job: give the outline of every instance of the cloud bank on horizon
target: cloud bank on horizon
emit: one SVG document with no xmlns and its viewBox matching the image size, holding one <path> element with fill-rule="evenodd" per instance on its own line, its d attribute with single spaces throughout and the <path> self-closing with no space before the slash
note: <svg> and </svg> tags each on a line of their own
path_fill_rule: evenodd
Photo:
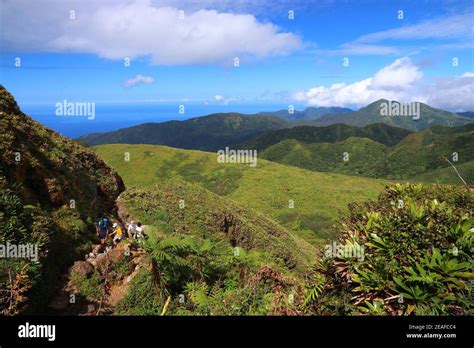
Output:
<svg viewBox="0 0 474 348">
<path fill-rule="evenodd" d="M 423 83 L 423 73 L 420 68 L 413 64 L 409 57 L 403 57 L 377 71 L 373 76 L 350 84 L 342 83 L 336 83 L 326 87 L 322 86 L 310 88 L 306 91 L 298 91 L 292 95 L 293 100 L 304 102 L 308 105 L 329 106 L 337 105 L 362 107 L 380 99 L 395 100 L 405 102 L 421 102 L 431 105 L 451 109 L 474 110 L 474 73 L 465 73 L 460 76 L 436 79 L 432 84 Z"/>
<path fill-rule="evenodd" d="M 386 11 L 372 6 L 371 0 L 361 3 L 356 2 L 280 0 L 237 1 L 145 0 L 103 0 L 94 2 L 45 0 L 2 0 L 1 5 L 1 20 L 0 42 L 3 65 L 8 65 L 17 55 L 32 54 L 30 60 L 38 65 L 49 60 L 54 64 L 61 60 L 75 65 L 85 54 L 98 64 L 105 64 L 112 69 L 114 63 L 130 58 L 135 66 L 133 73 L 119 71 L 110 80 L 103 80 L 95 92 L 98 96 L 104 90 L 114 91 L 120 85 L 126 88 L 116 92 L 119 99 L 127 98 L 125 93 L 137 99 L 141 92 L 144 98 L 177 99 L 187 98 L 224 105 L 255 101 L 262 95 L 271 96 L 280 102 L 324 106 L 361 107 L 382 98 L 405 102 L 420 101 L 436 107 L 457 111 L 474 110 L 474 60 L 472 54 L 474 47 L 473 5 L 467 1 L 455 8 L 449 3 L 449 11 L 439 4 L 432 4 L 429 17 L 408 1 L 391 2 Z M 27 96 L 31 94 L 13 71 L 4 69 L 2 80 Z M 86 84 L 88 72 L 82 76 L 72 75 L 65 77 L 73 88 Z M 351 56 L 351 70 L 335 68 L 336 62 Z M 43 92 L 54 99 L 62 91 L 49 87 Z M 241 70 L 222 73 L 222 69 L 233 69 L 236 57 L 240 60 Z M 193 83 L 185 84 L 179 81 L 185 78 L 200 80 L 199 91 Z M 320 77 L 327 71 L 334 75 L 332 82 Z M 33 73 L 26 78 L 41 80 L 45 76 Z M 401 7 L 407 19 L 396 19 Z M 378 16 L 387 16 L 385 25 L 381 25 Z M 451 65 L 454 58 L 462 63 L 461 67 Z M 341 30 L 341 22 L 347 25 L 348 30 Z M 357 56 L 366 59 L 357 63 Z"/>
</svg>

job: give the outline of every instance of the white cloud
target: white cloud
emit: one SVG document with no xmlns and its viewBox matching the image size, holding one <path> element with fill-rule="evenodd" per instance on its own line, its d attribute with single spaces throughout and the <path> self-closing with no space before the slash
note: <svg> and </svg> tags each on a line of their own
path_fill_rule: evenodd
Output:
<svg viewBox="0 0 474 348">
<path fill-rule="evenodd" d="M 96 3 L 92 2 L 53 2 L 54 6 L 46 6 L 41 2 L 34 2 L 22 0 L 4 0 L 3 11 L 9 16 L 2 16 L 3 25 L 0 34 L 0 44 L 5 49 L 33 51 L 68 52 L 91 53 L 104 58 L 115 59 L 149 57 L 154 64 L 167 65 L 205 64 L 215 63 L 232 64 L 234 57 L 247 58 L 261 58 L 269 56 L 287 54 L 302 47 L 302 42 L 297 35 L 287 32 L 281 32 L 278 27 L 271 23 L 258 21 L 253 15 L 244 14 L 224 13 L 213 10 L 201 10 L 185 12 L 184 19 L 180 19 L 179 9 L 171 6 L 155 6 L 151 0 L 135 1 L 121 0 Z M 75 20 L 69 18 L 71 9 L 75 11 Z"/>
<path fill-rule="evenodd" d="M 397 54 L 401 51 L 397 48 L 392 46 L 379 45 L 369 44 L 351 43 L 347 43 L 342 45 L 338 48 L 333 50 L 314 50 L 313 52 L 317 54 L 322 53 L 322 54 L 341 55 L 384 55 Z"/>
<path fill-rule="evenodd" d="M 294 96 L 295 100 L 305 102 L 310 105 L 327 106 L 353 106 L 360 107 L 382 98 L 399 100 L 403 97 L 406 89 L 412 88 L 413 84 L 421 78 L 422 74 L 417 67 L 413 65 L 408 57 L 404 57 L 396 60 L 395 62 L 381 69 L 372 77 L 356 82 L 350 84 L 342 83 L 333 84 L 329 87 L 320 86 L 312 88 L 307 91 L 298 91 Z"/>
<path fill-rule="evenodd" d="M 353 41 L 342 44 L 338 48 L 325 50 L 323 49 L 313 51 L 317 54 L 342 55 L 406 55 L 415 49 L 428 51 L 439 50 L 465 50 L 474 48 L 472 41 L 474 36 L 473 12 L 470 13 L 426 20 L 418 24 L 404 25 L 402 21 L 400 26 L 396 28 L 362 35 Z M 423 40 L 426 39 L 443 40 L 442 44 L 436 44 L 436 45 L 424 43 L 420 45 L 412 46 L 407 45 L 406 41 Z M 389 44 L 381 44 L 386 40 Z M 402 46 L 400 41 L 405 41 Z"/>
<path fill-rule="evenodd" d="M 214 101 L 218 103 L 220 103 L 226 105 L 229 103 L 229 99 L 221 95 L 215 95 L 214 97 Z"/>
<path fill-rule="evenodd" d="M 458 76 L 447 78 L 439 78 L 435 80 L 433 84 L 427 87 L 423 92 L 425 96 L 426 103 L 433 106 L 437 106 L 444 109 L 455 111 L 470 111 L 474 110 L 474 72 L 468 72 Z"/>
<path fill-rule="evenodd" d="M 398 59 L 393 63 L 379 70 L 371 79 L 370 88 L 376 90 L 397 90 L 402 91 L 411 87 L 424 76 L 417 66 L 413 65 L 408 57 L 404 57 L 399 59 Z"/>
<path fill-rule="evenodd" d="M 129 79 L 124 82 L 124 87 L 128 87 L 127 88 L 133 87 L 139 84 L 150 84 L 154 82 L 155 81 L 153 77 L 141 75 L 142 74 L 137 74 L 136 77 Z"/>
<path fill-rule="evenodd" d="M 328 87 L 322 86 L 311 88 L 306 91 L 297 91 L 291 97 L 296 101 L 303 102 L 309 105 L 330 106 L 362 107 L 382 98 L 404 102 L 420 101 L 435 107 L 455 111 L 459 109 L 466 110 L 474 110 L 474 74 L 469 72 L 460 76 L 438 79 L 430 84 L 424 81 L 422 72 L 418 66 L 414 65 L 408 57 L 403 57 L 377 71 L 373 76 L 350 84 L 344 83 L 333 84 Z"/>
<path fill-rule="evenodd" d="M 471 13 L 461 15 L 457 15 L 429 20 L 413 25 L 402 26 L 399 28 L 393 29 L 367 34 L 360 37 L 355 41 L 360 43 L 377 42 L 390 39 L 407 40 L 434 38 L 438 39 L 453 38 L 453 37 L 462 38 L 473 35 L 473 14 Z"/>
</svg>

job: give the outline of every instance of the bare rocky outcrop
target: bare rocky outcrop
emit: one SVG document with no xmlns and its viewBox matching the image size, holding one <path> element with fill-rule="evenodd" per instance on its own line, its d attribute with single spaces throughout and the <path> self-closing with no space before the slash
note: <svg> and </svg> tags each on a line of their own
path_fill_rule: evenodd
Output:
<svg viewBox="0 0 474 348">
<path fill-rule="evenodd" d="M 89 315 L 108 314 L 113 313 L 115 307 L 127 294 L 130 284 L 143 267 L 147 267 L 147 262 L 144 257 L 145 253 L 143 249 L 135 247 L 125 239 L 114 248 L 107 249 L 105 252 L 97 252 L 98 248 L 93 247 L 91 252 L 86 256 L 85 260 L 77 261 L 72 265 L 64 279 L 64 285 L 58 294 L 51 302 L 49 306 L 50 310 L 55 314 L 68 315 Z M 97 285 L 94 289 L 96 296 L 92 298 L 82 296 L 86 283 L 93 277 L 98 281 Z M 75 303 L 70 302 L 71 296 L 75 297 Z M 123 261 L 122 267 L 116 266 Z"/>
<path fill-rule="evenodd" d="M 94 268 L 94 267 L 90 262 L 86 261 L 76 261 L 71 268 L 70 267 L 69 273 L 73 273 L 73 272 L 81 276 L 87 277 L 88 276 L 93 272 Z"/>
</svg>

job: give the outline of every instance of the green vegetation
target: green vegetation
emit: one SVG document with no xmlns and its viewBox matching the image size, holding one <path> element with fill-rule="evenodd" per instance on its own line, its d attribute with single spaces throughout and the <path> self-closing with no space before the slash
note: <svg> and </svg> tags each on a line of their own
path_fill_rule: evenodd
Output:
<svg viewBox="0 0 474 348">
<path fill-rule="evenodd" d="M 148 123 L 111 132 L 87 134 L 77 140 L 90 146 L 105 144 L 148 144 L 165 145 L 178 148 L 211 151 L 215 151 L 230 145 L 240 144 L 248 142 L 251 147 L 259 149 L 263 144 L 265 148 L 279 140 L 285 140 L 288 133 L 292 139 L 304 141 L 308 136 L 325 138 L 326 129 L 315 130 L 308 127 L 297 127 L 298 126 L 313 126 L 322 127 L 335 125 L 327 129 L 329 137 L 325 140 L 332 142 L 343 140 L 351 136 L 366 137 L 390 146 L 404 134 L 409 134 L 397 128 L 412 131 L 420 131 L 435 126 L 456 127 L 465 125 L 473 122 L 472 118 L 465 117 L 445 111 L 433 108 L 420 102 L 420 120 L 415 120 L 406 116 L 380 116 L 380 104 L 388 101 L 381 99 L 355 112 L 349 109 L 334 107 L 328 107 L 310 108 L 290 114 L 285 110 L 273 112 L 262 112 L 255 115 L 246 115 L 235 113 L 222 113 L 199 117 L 183 121 L 171 121 L 160 123 Z M 365 127 L 361 131 L 353 127 Z M 282 129 L 287 129 L 287 131 L 273 132 Z M 290 130 L 295 126 L 298 130 Z M 264 132 L 271 132 L 267 136 Z M 253 138 L 257 138 L 255 144 Z"/>
<path fill-rule="evenodd" d="M 101 281 L 99 272 L 95 269 L 92 274 L 88 275 L 83 273 L 71 272 L 70 282 L 80 290 L 78 295 L 90 301 L 99 301 L 102 295 L 102 291 L 100 291 Z"/>
<path fill-rule="evenodd" d="M 344 252 L 336 255 L 322 251 L 294 237 L 288 231 L 261 215 L 238 206 L 230 200 L 213 194 L 195 184 L 167 181 L 147 190 L 134 189 L 121 195 L 120 201 L 133 215 L 146 222 L 149 239 L 138 243 L 146 252 L 143 257 L 144 265 L 132 281 L 126 294 L 118 304 L 115 313 L 131 315 L 411 315 L 472 315 L 473 265 L 474 195 L 459 187 L 398 184 L 385 190 L 377 199 L 363 204 L 353 204 L 341 224 L 342 233 L 334 245 L 341 245 Z M 179 208 L 179 197 L 190 197 L 184 208 Z"/>
<path fill-rule="evenodd" d="M 472 184 L 474 180 L 469 162 L 474 160 L 474 124 L 469 124 L 461 127 L 451 128 L 436 126 L 418 133 L 412 133 L 403 138 L 407 131 L 400 130 L 396 137 L 396 132 L 392 132 L 393 127 L 376 125 L 360 128 L 358 132 L 354 132 L 350 127 L 339 125 L 325 128 L 301 127 L 271 133 L 259 137 L 249 143 L 261 149 L 261 156 L 266 159 L 280 163 L 317 171 L 333 172 L 394 180 L 407 180 L 459 184 L 463 184 L 446 159 L 454 163 L 468 183 Z M 379 137 L 387 143 L 392 143 L 403 137 L 401 141 L 391 147 L 384 145 L 382 140 L 376 141 Z M 393 137 L 385 137 L 382 132 L 377 132 L 380 128 L 392 133 Z M 368 137 L 346 137 L 351 134 L 357 134 Z M 344 153 L 347 153 L 347 161 L 344 161 Z M 266 144 L 276 143 L 265 148 Z"/>
<path fill-rule="evenodd" d="M 323 130 L 305 126 L 252 139 L 266 157 L 292 166 L 259 159 L 256 168 L 245 164 L 217 163 L 217 154 L 155 145 L 101 145 L 90 151 L 74 141 L 65 139 L 22 114 L 11 95 L 2 87 L 0 91 L 0 125 L 4 130 L 0 137 L 0 244 L 33 244 L 39 249 L 38 261 L 22 258 L 0 258 L 0 309 L 6 315 L 43 313 L 53 292 L 78 295 L 78 306 L 54 303 L 66 313 L 132 315 L 442 315 L 472 315 L 474 214 L 474 196 L 467 188 L 456 186 L 399 184 L 383 189 L 389 181 L 306 170 L 330 171 L 397 179 L 419 176 L 417 180 L 453 181 L 443 156 L 451 159 L 452 151 L 458 155 L 457 168 L 468 181 L 472 176 L 473 125 L 452 128 L 434 127 L 417 134 L 380 124 L 359 129 L 338 125 Z M 257 118 L 228 115 L 189 120 L 181 134 L 186 146 L 195 147 L 205 137 L 209 137 L 206 147 L 213 148 L 231 141 L 247 141 Z M 116 247 L 102 253 L 90 252 L 94 234 L 93 221 L 100 212 L 114 213 L 118 209 L 122 218 L 142 221 L 147 239 L 121 241 Z M 261 116 L 260 131 L 281 127 L 281 122 Z M 87 254 L 86 260 L 73 263 L 67 284 L 59 284 L 60 277 L 71 263 Z M 214 137 L 203 131 L 207 127 L 224 129 Z M 127 186 L 126 192 L 121 178 L 101 160 L 100 156 L 122 175 Z M 349 161 L 342 161 L 343 152 L 349 152 Z"/>
<path fill-rule="evenodd" d="M 243 142 L 263 132 L 288 127 L 290 123 L 274 116 L 266 116 L 246 115 L 235 113 L 227 113 L 225 114 L 214 114 L 182 121 L 172 121 L 160 123 L 148 123 L 111 132 L 90 134 L 79 138 L 78 140 L 92 146 L 94 145 L 122 143 L 133 144 L 150 144 L 165 145 L 179 148 L 215 151 L 229 145 Z"/>
<path fill-rule="evenodd" d="M 288 109 L 279 110 L 274 112 L 262 112 L 257 115 L 275 116 L 291 121 L 295 121 L 312 120 L 317 119 L 327 114 L 339 114 L 353 112 L 353 110 L 347 108 L 337 107 L 309 107 L 302 111 L 295 110 L 290 114 Z"/>
<path fill-rule="evenodd" d="M 474 121 L 469 118 L 460 116 L 456 114 L 442 110 L 433 108 L 426 104 L 420 103 L 420 119 L 414 120 L 408 116 L 381 116 L 380 111 L 381 109 L 380 104 L 388 101 L 382 98 L 355 112 L 338 114 L 329 114 L 322 116 L 316 120 L 302 121 L 303 124 L 314 126 L 326 126 L 338 123 L 355 126 L 362 127 L 372 124 L 381 123 L 414 131 L 419 131 L 427 129 L 435 125 L 449 127 L 456 127 L 465 125 Z"/>
<path fill-rule="evenodd" d="M 216 154 L 148 145 L 117 145 L 99 145 L 94 151 L 119 173 L 128 187 L 146 188 L 166 180 L 182 180 L 198 184 L 216 194 L 230 198 L 243 207 L 253 209 L 270 217 L 298 235 L 313 243 L 317 243 L 332 235 L 332 227 L 338 216 L 339 211 L 345 210 L 348 203 L 353 201 L 360 202 L 374 197 L 383 189 L 385 182 L 376 180 L 334 174 L 318 173 L 282 165 L 262 160 L 258 161 L 257 167 L 253 168 L 245 164 L 218 163 Z M 129 153 L 131 161 L 125 161 L 125 153 Z M 294 201 L 294 209 L 289 208 L 289 200 Z"/>
<path fill-rule="evenodd" d="M 121 197 L 130 213 L 145 224 L 155 227 L 158 232 L 164 236 L 179 235 L 191 235 L 198 236 L 203 239 L 225 239 L 233 247 L 237 246 L 249 250 L 256 248 L 266 251 L 272 255 L 271 259 L 295 266 L 302 267 L 314 252 L 313 247 L 263 215 L 249 209 L 240 207 L 231 200 L 214 194 L 197 185 L 183 182 L 166 181 L 145 190 L 131 189 L 125 192 Z M 180 200 L 184 201 L 184 207 L 180 209 Z"/>
<path fill-rule="evenodd" d="M 115 199 L 124 188 L 121 179 L 92 152 L 48 129 L 21 112 L 13 98 L 4 87 L 0 85 L 0 146 L 2 150 L 0 154 L 0 245 L 27 245 L 38 248 L 38 261 L 26 258 L 8 257 L 0 259 L 0 288 L 7 290 L 0 293 L 0 312 L 6 315 L 13 314 L 36 313 L 44 310 L 57 286 L 61 275 L 72 261 L 89 249 L 94 233 L 92 222 L 99 213 L 113 209 L 115 205 Z"/>
<path fill-rule="evenodd" d="M 392 146 L 398 143 L 412 132 L 401 128 L 395 127 L 380 123 L 377 123 L 362 127 L 349 126 L 344 124 L 337 124 L 325 127 L 300 126 L 291 128 L 267 132 L 252 139 L 238 146 L 243 149 L 249 148 L 260 151 L 264 150 L 287 139 L 292 139 L 305 144 L 341 142 L 351 137 L 363 138 L 367 138 L 384 145 Z"/>
<path fill-rule="evenodd" d="M 288 165 L 291 165 L 311 170 L 325 172 L 334 172 L 346 174 L 363 176 L 380 177 L 377 172 L 371 173 L 371 167 L 375 166 L 386 158 L 386 146 L 366 138 L 351 138 L 344 141 L 332 144 L 328 143 L 304 144 L 294 140 L 286 140 L 270 147 L 262 152 L 261 156 L 268 160 Z M 347 155 L 347 161 L 343 159 Z"/>
<path fill-rule="evenodd" d="M 149 237 L 141 246 L 147 251 L 147 270 L 135 278 L 128 293 L 118 306 L 120 314 L 158 314 L 169 296 L 172 300 L 167 310 L 167 314 L 196 314 L 233 315 L 266 314 L 279 311 L 277 304 L 283 305 L 291 291 L 296 292 L 297 278 L 301 282 L 310 270 L 310 263 L 316 256 L 316 248 L 307 243 L 266 217 L 249 209 L 241 208 L 229 199 L 214 194 L 196 185 L 183 182 L 165 181 L 147 190 L 131 189 L 121 195 L 120 201 L 132 215 L 146 224 Z M 256 286 L 264 275 L 278 278 L 286 287 L 276 294 L 271 284 Z M 184 198 L 186 203 L 181 209 L 179 200 Z"/>
<path fill-rule="evenodd" d="M 338 314 L 367 314 L 406 315 L 413 313 L 421 315 L 460 314 L 472 314 L 473 268 L 474 214 L 474 195 L 462 188 L 445 186 L 397 185 L 386 190 L 376 201 L 360 205 L 352 205 L 343 227 L 344 231 L 338 242 L 348 251 L 363 250 L 363 259 L 352 257 L 354 253 L 340 254 L 336 258 L 326 257 L 319 263 L 319 270 L 326 278 L 325 294 L 315 306 L 320 311 L 329 310 Z"/>
<path fill-rule="evenodd" d="M 446 167 L 421 174 L 416 176 L 416 180 L 421 182 L 450 184 L 459 185 L 461 182 L 459 178 L 455 172 L 452 167 Z M 474 161 L 470 161 L 455 166 L 460 174 L 468 183 L 472 185 L 474 176 Z"/>
</svg>

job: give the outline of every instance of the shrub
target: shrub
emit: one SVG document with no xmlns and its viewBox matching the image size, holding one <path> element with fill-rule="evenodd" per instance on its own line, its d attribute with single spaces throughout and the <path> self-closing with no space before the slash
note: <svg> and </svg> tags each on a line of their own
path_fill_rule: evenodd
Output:
<svg viewBox="0 0 474 348">
<path fill-rule="evenodd" d="M 364 259 L 339 257 L 321 262 L 321 271 L 326 274 L 328 281 L 328 297 L 343 298 L 345 293 L 350 293 L 350 306 L 338 307 L 336 300 L 327 307 L 337 314 L 379 314 L 398 315 L 419 314 L 423 315 L 460 314 L 472 314 L 473 257 L 472 252 L 474 235 L 473 202 L 473 194 L 460 187 L 448 186 L 428 186 L 404 184 L 398 184 L 387 189 L 377 200 L 361 205 L 352 205 L 348 216 L 343 225 L 343 234 L 338 242 L 351 247 L 359 245 L 364 247 Z"/>
<path fill-rule="evenodd" d="M 103 295 L 101 288 L 101 279 L 100 274 L 96 269 L 90 276 L 82 274 L 72 272 L 70 280 L 73 285 L 79 290 L 81 296 L 82 296 L 88 300 L 99 301 Z"/>
</svg>

